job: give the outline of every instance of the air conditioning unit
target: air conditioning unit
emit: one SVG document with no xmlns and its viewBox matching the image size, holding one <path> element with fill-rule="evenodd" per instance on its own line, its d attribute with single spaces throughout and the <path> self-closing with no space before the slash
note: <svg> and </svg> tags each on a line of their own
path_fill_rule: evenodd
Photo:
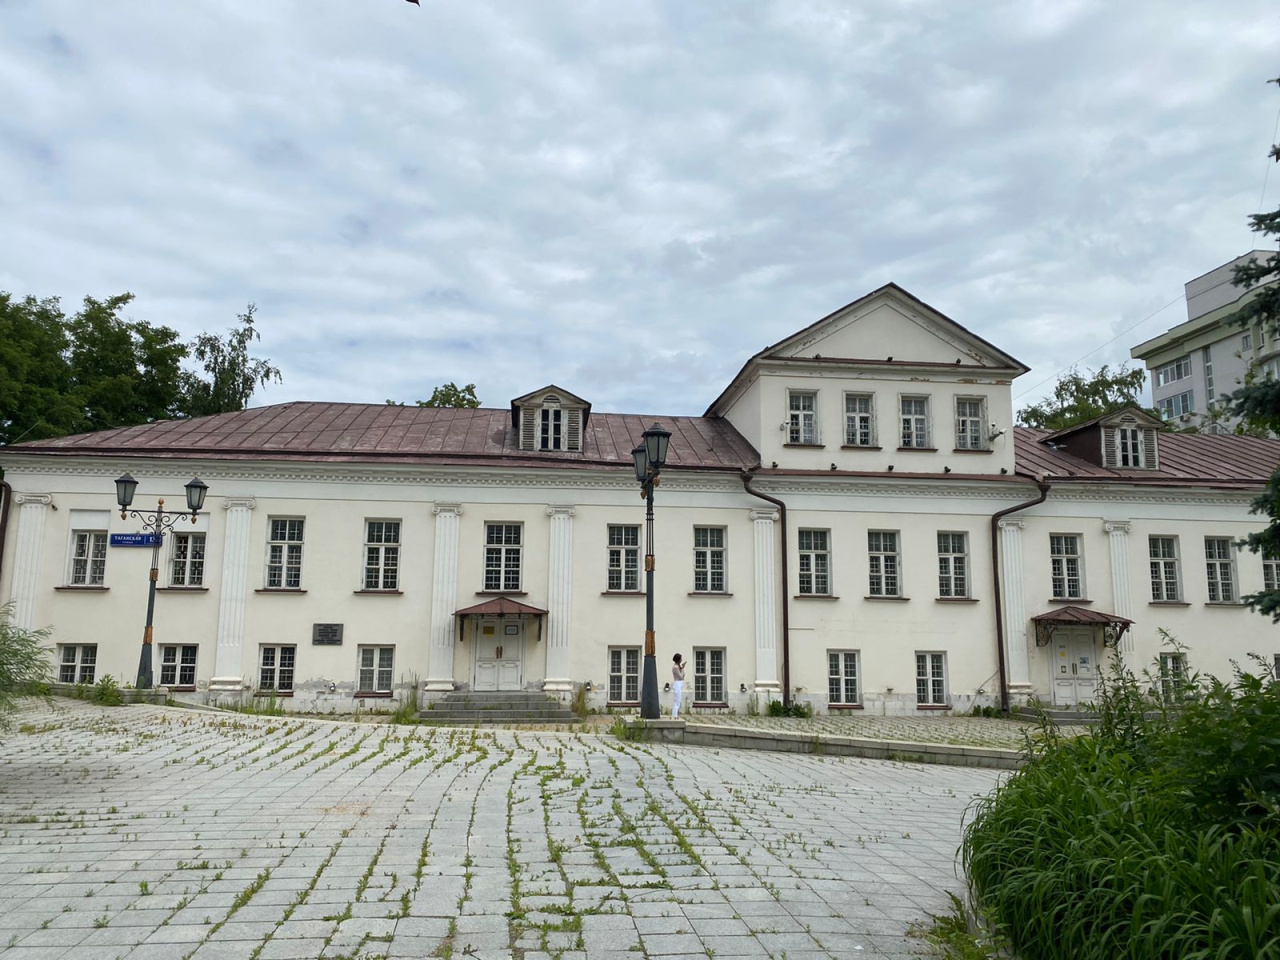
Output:
<svg viewBox="0 0 1280 960">
<path fill-rule="evenodd" d="M 1182 422 L 1189 422 L 1192 417 L 1192 413 L 1181 413 L 1178 419 Z"/>
</svg>

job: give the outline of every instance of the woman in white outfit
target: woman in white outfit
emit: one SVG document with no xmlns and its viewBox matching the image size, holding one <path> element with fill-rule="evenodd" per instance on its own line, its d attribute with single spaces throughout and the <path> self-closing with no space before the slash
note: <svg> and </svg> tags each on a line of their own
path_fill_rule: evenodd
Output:
<svg viewBox="0 0 1280 960">
<path fill-rule="evenodd" d="M 685 669 L 681 654 L 677 653 L 673 658 L 673 680 L 672 684 L 673 692 L 672 719 L 677 719 L 681 704 L 683 686 L 685 675 Z"/>
</svg>

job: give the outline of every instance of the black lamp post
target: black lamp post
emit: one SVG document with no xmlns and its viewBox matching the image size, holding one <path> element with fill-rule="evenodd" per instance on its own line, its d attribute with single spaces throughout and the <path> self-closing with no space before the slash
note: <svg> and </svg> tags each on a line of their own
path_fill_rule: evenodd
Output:
<svg viewBox="0 0 1280 960">
<path fill-rule="evenodd" d="M 135 511 L 130 508 L 138 483 L 130 474 L 126 473 L 116 480 L 117 499 L 121 510 L 121 518 L 126 519 L 131 515 L 142 522 L 143 530 L 154 535 L 146 620 L 136 686 L 140 689 L 152 689 L 153 673 L 152 640 L 154 611 L 160 549 L 165 532 L 185 518 L 185 514 L 164 511 L 164 499 L 159 499 L 156 510 L 150 513 Z M 187 504 L 190 511 L 190 519 L 194 523 L 204 502 L 208 486 L 196 476 L 185 485 Z"/>
<path fill-rule="evenodd" d="M 654 490 L 659 481 L 659 475 L 666 462 L 671 433 L 655 423 L 643 433 L 643 443 L 632 450 L 636 477 L 641 486 L 641 495 L 646 501 L 646 553 L 645 557 L 646 593 L 646 610 L 645 653 L 641 692 L 641 719 L 657 719 L 660 715 L 656 659 L 656 647 L 654 625 L 654 581 L 655 559 L 653 549 L 654 503 Z"/>
</svg>

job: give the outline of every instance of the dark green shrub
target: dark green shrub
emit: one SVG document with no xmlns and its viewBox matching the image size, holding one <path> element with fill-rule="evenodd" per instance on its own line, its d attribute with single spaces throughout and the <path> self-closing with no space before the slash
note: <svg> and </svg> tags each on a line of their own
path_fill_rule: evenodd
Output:
<svg viewBox="0 0 1280 960">
<path fill-rule="evenodd" d="M 811 718 L 814 712 L 813 704 L 806 702 L 793 701 L 789 706 L 778 700 L 770 700 L 768 707 L 768 716 L 779 717 L 788 717 Z"/>
<path fill-rule="evenodd" d="M 1103 680 L 1097 703 L 1100 719 L 1090 735 L 1067 740 L 1046 723 L 1041 730 L 1042 750 L 992 795 L 976 803 L 976 817 L 966 831 L 961 853 L 975 899 L 1024 960 L 1109 960 L 1113 958 L 1280 958 L 1280 705 L 1280 684 L 1238 672 L 1232 684 L 1190 678 L 1176 706 L 1165 705 L 1152 687 L 1121 668 Z"/>
<path fill-rule="evenodd" d="M 93 702 L 103 705 L 115 706 L 122 705 L 124 701 L 117 683 L 111 675 L 103 675 L 92 688 L 91 698 Z"/>
</svg>

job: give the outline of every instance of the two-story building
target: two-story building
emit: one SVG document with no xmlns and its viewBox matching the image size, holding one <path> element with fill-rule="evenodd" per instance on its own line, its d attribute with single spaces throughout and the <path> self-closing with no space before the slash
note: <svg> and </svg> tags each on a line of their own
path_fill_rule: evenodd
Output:
<svg viewBox="0 0 1280 960">
<path fill-rule="evenodd" d="M 302 402 L 15 445 L 0 453 L 6 477 L 0 591 L 21 626 L 52 626 L 60 679 L 71 682 L 136 676 L 150 553 L 127 545 L 141 528 L 115 507 L 115 478 L 127 471 L 139 480 L 137 507 L 160 495 L 171 508 L 194 473 L 210 488 L 204 511 L 165 538 L 153 632 L 157 680 L 179 698 L 225 702 L 275 694 L 295 710 L 344 711 L 407 695 L 540 689 L 562 698 L 585 686 L 591 706 L 629 708 L 638 703 L 645 613 L 643 511 L 630 453 L 653 421 L 673 434 L 656 498 L 655 603 L 660 664 L 683 652 L 695 711 L 745 710 L 788 695 L 822 709 L 912 713 L 1028 700 L 1073 704 L 1092 697 L 1100 667 L 1113 648 L 1136 666 L 1159 662 L 1172 683 L 1188 666 L 1225 675 L 1251 651 L 1280 657 L 1280 634 L 1239 597 L 1277 582 L 1279 562 L 1237 550 L 1237 540 L 1263 523 L 1248 507 L 1280 459 L 1280 442 L 1242 437 L 1174 435 L 1137 409 L 1055 433 L 1013 427 L 1010 385 L 1025 366 L 897 286 L 888 284 L 751 357 L 701 418 L 606 413 L 554 384 L 516 397 L 506 409 L 444 409 Z"/>
</svg>

